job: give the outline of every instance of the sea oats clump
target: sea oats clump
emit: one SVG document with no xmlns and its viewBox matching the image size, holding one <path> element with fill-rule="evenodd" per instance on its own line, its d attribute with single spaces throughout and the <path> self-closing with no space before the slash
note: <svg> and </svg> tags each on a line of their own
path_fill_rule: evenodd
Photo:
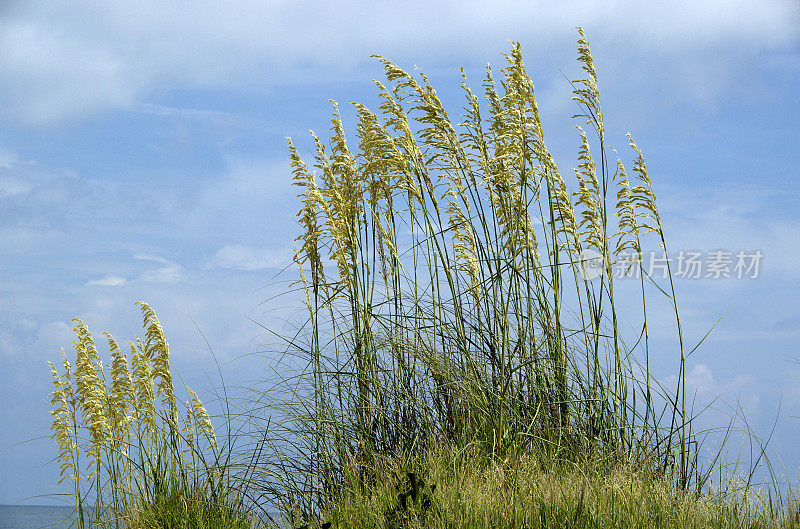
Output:
<svg viewBox="0 0 800 529">
<path fill-rule="evenodd" d="M 51 368 L 51 374 L 53 381 L 54 389 L 51 395 L 51 400 L 53 421 L 51 428 L 53 432 L 52 437 L 59 445 L 59 453 L 58 458 L 60 469 L 61 484 L 67 478 L 77 483 L 79 472 L 77 461 L 76 431 L 77 427 L 76 418 L 76 403 L 72 383 L 72 371 L 70 363 L 64 355 L 64 374 L 60 374 L 58 370 L 52 362 L 48 362 Z"/>
<path fill-rule="evenodd" d="M 335 102 L 328 143 L 312 132 L 314 163 L 305 163 L 292 139 L 288 144 L 294 184 L 301 188 L 298 216 L 302 230 L 295 259 L 308 311 L 295 340 L 287 340 L 301 370 L 286 378 L 285 392 L 296 397 L 276 404 L 282 419 L 276 438 L 296 440 L 291 457 L 276 457 L 266 465 L 284 479 L 271 488 L 283 500 L 287 515 L 311 518 L 346 490 L 368 489 L 377 479 L 380 462 L 426 453 L 443 442 L 474 447 L 493 457 L 526 449 L 555 458 L 590 451 L 612 458 L 643 461 L 686 487 L 693 472 L 691 418 L 685 407 L 684 356 L 674 289 L 669 296 L 679 328 L 681 368 L 676 391 L 664 389 L 650 374 L 647 308 L 651 287 L 661 295 L 669 289 L 656 278 L 647 278 L 640 259 L 653 231 L 667 248 L 643 154 L 631 140 L 634 156 L 631 182 L 620 159 L 610 170 L 606 121 L 601 108 L 597 69 L 585 33 L 578 27 L 578 64 L 582 75 L 572 83 L 578 145 L 573 178 L 565 178 L 547 144 L 533 81 L 526 69 L 520 44 L 514 43 L 497 70 L 487 64 L 479 95 L 469 85 L 466 73 L 461 70 L 463 105 L 457 120 L 423 72 L 406 70 L 377 54 L 386 79 L 376 82 L 378 109 L 354 102 L 356 143 L 348 143 L 346 125 Z M 622 304 L 610 266 L 623 263 L 641 280 L 641 312 L 635 311 L 633 327 L 620 325 Z M 604 263 L 593 277 L 582 258 L 596 252 Z M 337 266 L 322 269 L 323 253 Z M 622 332 L 641 327 L 640 335 Z"/>
<path fill-rule="evenodd" d="M 202 473 L 207 463 L 202 449 L 211 450 L 215 460 L 218 456 L 218 446 L 211 418 L 196 393 L 186 387 L 190 399 L 186 404 L 187 419 L 182 430 L 178 428 L 178 419 L 168 347 L 162 327 L 151 307 L 140 301 L 146 335 L 144 343 L 138 339 L 130 342 L 130 356 L 126 355 L 112 336 L 105 332 L 111 359 L 110 365 L 104 364 L 87 324 L 75 318 L 75 371 L 64 352 L 63 373 L 50 363 L 54 389 L 51 394 L 53 439 L 58 443 L 61 481 L 69 479 L 74 487 L 73 494 L 76 506 L 76 524 L 83 528 L 86 516 L 104 516 L 103 524 L 122 519 L 164 494 L 164 483 L 182 483 L 186 491 L 202 482 Z M 97 509 L 83 510 L 90 491 L 97 495 L 92 503 L 112 514 Z M 89 463 L 87 474 L 80 473 L 83 462 Z"/>
</svg>

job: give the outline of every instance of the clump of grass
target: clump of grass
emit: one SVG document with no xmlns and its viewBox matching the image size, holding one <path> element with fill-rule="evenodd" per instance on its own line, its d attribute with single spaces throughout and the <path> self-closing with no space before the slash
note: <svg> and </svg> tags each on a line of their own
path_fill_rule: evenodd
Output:
<svg viewBox="0 0 800 529">
<path fill-rule="evenodd" d="M 771 516 L 769 506 L 752 497 L 740 502 L 728 495 L 699 497 L 677 488 L 663 476 L 652 474 L 652 468 L 600 459 L 591 455 L 572 461 L 552 460 L 531 452 L 510 455 L 502 459 L 486 459 L 471 451 L 445 446 L 431 451 L 425 460 L 417 462 L 413 472 L 409 472 L 400 465 L 388 469 L 369 493 L 350 492 L 331 505 L 326 517 L 335 528 L 490 528 L 524 529 L 617 527 L 622 528 L 686 528 L 795 527 L 797 520 Z M 403 496 L 408 482 L 407 475 L 415 476 L 416 483 L 425 482 L 417 502 Z"/>
<path fill-rule="evenodd" d="M 380 100 L 377 113 L 356 102 L 356 144 L 349 142 L 335 102 L 328 143 L 312 133 L 315 158 L 309 166 L 290 139 L 288 144 L 295 185 L 300 186 L 302 236 L 295 254 L 307 319 L 296 336 L 285 337 L 291 362 L 277 366 L 279 382 L 234 418 L 262 425 L 241 476 L 233 476 L 218 444 L 208 413 L 193 391 L 183 407 L 176 401 L 165 336 L 151 308 L 141 303 L 147 339 L 131 343 L 129 358 L 107 334 L 112 361 L 108 374 L 86 326 L 78 320 L 75 369 L 65 357 L 63 374 L 53 366 L 53 426 L 63 477 L 73 482 L 78 526 L 83 527 L 88 497 L 94 492 L 93 523 L 129 527 L 248 527 L 257 522 L 232 480 L 240 477 L 248 488 L 246 503 L 276 525 L 296 528 L 367 527 L 794 527 L 797 515 L 784 516 L 776 504 L 730 487 L 718 495 L 702 494 L 709 475 L 702 470 L 685 387 L 686 348 L 668 259 L 666 278 L 650 277 L 641 260 L 648 245 L 669 249 L 642 149 L 627 135 L 634 163 L 628 173 L 620 155 L 608 146 L 595 65 L 584 32 L 578 27 L 578 60 L 584 75 L 573 82 L 578 153 L 573 181 L 564 178 L 547 146 L 532 81 L 525 68 L 519 44 L 513 45 L 498 73 L 486 66 L 482 102 L 463 77 L 464 112 L 453 121 L 425 74 L 412 75 L 381 56 L 387 83 L 375 81 Z M 648 311 L 653 293 L 665 297 L 674 312 L 677 384 L 665 389 L 651 373 Z M 641 290 L 623 304 L 610 267 L 623 262 Z M 623 317 L 637 329 L 630 337 L 622 333 Z M 632 300 L 641 309 L 623 315 Z"/>
<path fill-rule="evenodd" d="M 72 483 L 77 526 L 144 528 L 169 527 L 250 527 L 250 521 L 233 489 L 209 414 L 195 392 L 186 387 L 188 397 L 184 404 L 178 404 L 174 389 L 169 349 L 161 324 L 149 305 L 140 301 L 145 338 L 129 342 L 130 356 L 123 352 L 113 337 L 105 332 L 112 362 L 104 365 L 89 329 L 82 321 L 75 319 L 75 367 L 63 352 L 63 372 L 50 363 L 54 387 L 52 394 L 53 437 L 58 444 L 61 478 Z"/>
<path fill-rule="evenodd" d="M 381 56 L 387 83 L 375 81 L 380 101 L 377 113 L 356 102 L 356 142 L 349 141 L 335 102 L 328 143 L 312 133 L 315 154 L 309 165 L 290 139 L 289 149 L 295 184 L 302 189 L 299 219 L 304 231 L 295 254 L 308 317 L 298 336 L 287 340 L 295 374 L 280 373 L 282 391 L 270 392 L 272 451 L 262 449 L 261 486 L 290 520 L 310 523 L 345 494 L 379 486 L 381 464 L 413 453 L 424 461 L 437 445 L 473 446 L 489 460 L 503 460 L 511 452 L 572 461 L 587 452 L 614 460 L 646 462 L 652 472 L 684 490 L 703 486 L 685 393 L 685 348 L 671 272 L 666 281 L 648 275 L 641 258 L 648 244 L 668 250 L 655 195 L 642 150 L 628 135 L 634 162 L 629 175 L 619 155 L 611 162 L 595 64 L 585 35 L 579 27 L 578 60 L 584 76 L 572 82 L 577 110 L 578 155 L 572 183 L 564 178 L 547 146 L 532 81 L 526 70 L 519 44 L 513 46 L 499 72 L 486 65 L 482 102 L 463 75 L 464 112 L 453 120 L 424 73 L 410 74 Z M 678 381 L 675 389 L 662 387 L 651 374 L 647 309 L 652 291 L 667 298 L 674 311 Z M 626 338 L 621 331 L 620 299 L 609 266 L 622 262 L 640 282 L 639 311 L 624 316 L 640 331 Z M 585 260 L 596 255 L 601 273 L 593 278 Z"/>
</svg>

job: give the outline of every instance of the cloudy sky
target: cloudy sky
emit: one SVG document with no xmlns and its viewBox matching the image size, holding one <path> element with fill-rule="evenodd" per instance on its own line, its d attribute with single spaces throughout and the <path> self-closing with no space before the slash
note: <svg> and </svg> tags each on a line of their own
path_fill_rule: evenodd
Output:
<svg viewBox="0 0 800 529">
<path fill-rule="evenodd" d="M 404 67 L 424 69 L 453 114 L 461 107 L 459 66 L 478 83 L 485 62 L 499 63 L 511 40 L 519 40 L 536 87 L 549 144 L 566 175 L 575 164 L 576 140 L 568 79 L 577 76 L 574 26 L 583 25 L 592 43 L 611 141 L 622 148 L 629 130 L 646 154 L 670 242 L 675 251 L 763 253 L 758 278 L 680 279 L 677 286 L 688 342 L 696 343 L 722 314 L 724 318 L 688 364 L 690 382 L 702 400 L 720 396 L 719 407 L 742 405 L 756 431 L 766 436 L 775 422 L 774 448 L 796 480 L 800 451 L 792 441 L 800 434 L 800 351 L 800 151 L 796 134 L 800 111 L 800 4 L 793 0 L 646 3 L 622 1 L 508 2 L 404 2 L 401 11 L 380 2 L 117 2 L 6 2 L 0 2 L 0 431 L 0 477 L 0 503 L 53 502 L 36 496 L 56 493 L 55 446 L 48 440 L 47 363 L 72 344 L 71 319 L 80 316 L 97 334 L 104 329 L 123 340 L 140 330 L 135 301 L 146 300 L 156 309 L 168 333 L 175 363 L 186 381 L 208 393 L 217 383 L 211 349 L 220 361 L 227 382 L 242 383 L 257 377 L 265 357 L 244 356 L 265 350 L 268 340 L 255 321 L 280 330 L 278 272 L 290 262 L 298 203 L 290 184 L 285 136 L 293 136 L 305 150 L 307 130 L 327 131 L 331 99 L 377 106 L 371 80 L 382 73 L 370 54 L 382 53 Z M 666 381 L 678 368 L 674 350 L 665 346 L 655 368 Z M 666 311 L 654 340 L 668 340 L 674 333 Z"/>
</svg>

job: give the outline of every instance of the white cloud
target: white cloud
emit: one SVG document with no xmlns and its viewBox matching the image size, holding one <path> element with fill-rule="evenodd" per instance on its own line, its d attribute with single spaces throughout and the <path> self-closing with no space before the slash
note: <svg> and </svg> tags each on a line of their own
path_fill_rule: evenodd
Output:
<svg viewBox="0 0 800 529">
<path fill-rule="evenodd" d="M 275 252 L 270 250 L 243 245 L 226 245 L 218 250 L 211 260 L 210 267 L 214 267 L 247 271 L 253 271 L 274 268 L 283 268 L 289 263 L 288 252 L 284 251 Z"/>
<path fill-rule="evenodd" d="M 0 27 L 0 60 L 10 85 L 3 88 L 11 99 L 4 102 L 14 114 L 29 123 L 42 123 L 53 119 L 80 116 L 89 111 L 126 106 L 132 103 L 141 84 L 134 84 L 137 78 L 124 71 L 130 67 L 122 57 L 116 55 L 101 43 L 73 28 L 60 27 L 41 19 L 34 18 L 13 23 L 7 19 Z"/>
<path fill-rule="evenodd" d="M 711 406 L 715 409 L 729 411 L 733 410 L 739 404 L 750 417 L 758 414 L 761 397 L 755 390 L 755 378 L 749 375 L 737 375 L 722 381 L 716 379 L 708 365 L 704 364 L 695 364 L 686 374 L 686 392 L 687 402 L 694 402 L 694 411 L 699 411 L 706 406 Z M 678 380 L 674 375 L 667 378 L 665 388 L 675 388 Z"/>
<path fill-rule="evenodd" d="M 36 321 L 29 318 L 16 315 L 9 315 L 4 315 L 8 323 L 0 332 L 0 357 L 13 358 L 26 358 L 39 360 L 44 357 L 50 360 L 55 360 L 59 351 L 62 347 L 68 349 L 72 341 L 72 330 L 69 324 L 63 321 Z"/>
<path fill-rule="evenodd" d="M 709 367 L 704 364 L 696 364 L 686 376 L 686 382 L 688 387 L 693 387 L 698 391 L 706 393 L 711 392 L 716 385 L 716 383 Z"/>
<path fill-rule="evenodd" d="M 5 73 L 0 102 L 6 113 L 23 122 L 44 123 L 77 117 L 111 108 L 127 108 L 147 97 L 154 90 L 169 87 L 246 86 L 257 89 L 278 83 L 346 74 L 368 61 L 369 53 L 380 52 L 399 61 L 412 61 L 432 68 L 443 60 L 488 60 L 511 39 L 519 39 L 529 47 L 548 50 L 558 48 L 574 56 L 574 25 L 584 25 L 592 38 L 618 61 L 642 60 L 642 54 L 653 54 L 645 62 L 661 71 L 670 64 L 701 76 L 681 81 L 691 88 L 701 82 L 723 83 L 736 72 L 736 60 L 756 56 L 761 49 L 791 46 L 798 41 L 798 3 L 776 0 L 755 3 L 744 0 L 711 3 L 673 2 L 662 6 L 626 1 L 571 1 L 555 4 L 535 2 L 407 2 L 402 5 L 402 16 L 388 4 L 369 2 L 339 2 L 279 1 L 266 3 L 247 0 L 231 3 L 137 3 L 92 1 L 20 3 L 8 8 L 0 28 L 0 67 Z"/>
<path fill-rule="evenodd" d="M 125 285 L 128 282 L 126 278 L 118 276 L 111 275 L 107 275 L 102 278 L 95 280 L 91 280 L 86 283 L 86 286 L 106 286 L 113 287 Z"/>
<path fill-rule="evenodd" d="M 13 152 L 0 146 L 0 169 L 9 169 L 19 162 L 17 155 Z"/>
<path fill-rule="evenodd" d="M 230 121 L 237 120 L 239 121 L 248 119 L 246 115 L 235 114 L 212 110 L 188 108 L 177 108 L 161 105 L 149 103 L 140 103 L 136 105 L 136 110 L 142 113 L 170 117 L 178 117 L 197 120 L 223 120 Z"/>
<path fill-rule="evenodd" d="M 30 181 L 26 181 L 19 178 L 12 177 L 0 177 L 0 199 L 10 198 L 28 193 L 34 186 Z"/>
<path fill-rule="evenodd" d="M 151 261 L 163 264 L 169 264 L 170 261 L 160 256 L 148 254 L 138 253 L 133 256 L 133 258 L 139 260 Z"/>
<path fill-rule="evenodd" d="M 154 270 L 145 271 L 141 276 L 141 280 L 148 282 L 159 283 L 175 283 L 183 280 L 183 267 L 179 264 L 159 256 L 144 254 L 135 254 L 134 258 L 140 260 L 156 262 L 164 266 Z"/>
<path fill-rule="evenodd" d="M 61 321 L 53 321 L 40 325 L 37 331 L 33 347 L 37 351 L 52 351 L 52 358 L 55 358 L 56 352 L 63 348 L 68 349 L 73 339 L 73 331 L 71 327 L 68 323 Z"/>
<path fill-rule="evenodd" d="M 794 215 L 781 215 L 782 212 L 794 212 L 800 205 L 800 195 L 777 187 L 729 184 L 724 186 L 667 187 L 664 193 L 659 193 L 659 199 L 663 198 L 662 217 L 667 225 L 668 236 L 674 255 L 677 250 L 701 250 L 707 252 L 719 249 L 736 253 L 740 251 L 750 252 L 761 251 L 763 255 L 759 269 L 759 276 L 776 274 L 783 277 L 794 278 L 800 274 L 800 247 L 797 243 L 797 234 L 800 230 L 800 223 Z"/>
<path fill-rule="evenodd" d="M 9 198 L 25 194 L 34 188 L 34 184 L 28 179 L 21 178 L 19 174 L 14 174 L 21 162 L 15 152 L 0 146 L 0 170 L 5 170 L 0 173 L 0 199 Z M 27 165 L 35 165 L 29 161 Z"/>
</svg>

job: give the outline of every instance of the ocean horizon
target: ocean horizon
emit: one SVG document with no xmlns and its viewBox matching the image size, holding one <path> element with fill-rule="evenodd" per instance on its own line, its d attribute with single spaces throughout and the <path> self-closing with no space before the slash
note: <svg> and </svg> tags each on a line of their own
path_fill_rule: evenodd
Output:
<svg viewBox="0 0 800 529">
<path fill-rule="evenodd" d="M 0 505 L 0 529 L 68 529 L 74 520 L 74 510 L 73 506 L 57 505 Z"/>
<path fill-rule="evenodd" d="M 0 504 L 0 529 L 68 529 L 74 526 L 74 507 L 65 505 L 26 505 Z"/>
</svg>

